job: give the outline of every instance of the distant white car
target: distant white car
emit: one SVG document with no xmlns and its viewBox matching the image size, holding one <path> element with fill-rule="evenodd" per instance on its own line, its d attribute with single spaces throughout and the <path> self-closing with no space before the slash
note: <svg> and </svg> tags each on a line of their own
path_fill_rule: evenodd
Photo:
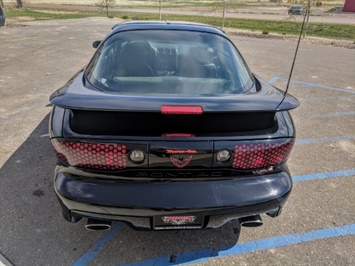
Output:
<svg viewBox="0 0 355 266">
<path fill-rule="evenodd" d="M 302 5 L 292 5 L 288 10 L 288 14 L 297 15 L 301 15 L 305 13 L 305 10 Z"/>
</svg>

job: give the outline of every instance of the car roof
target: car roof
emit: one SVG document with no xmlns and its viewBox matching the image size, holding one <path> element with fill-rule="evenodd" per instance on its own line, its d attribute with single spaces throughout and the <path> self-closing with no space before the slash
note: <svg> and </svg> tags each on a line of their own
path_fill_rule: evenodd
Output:
<svg viewBox="0 0 355 266">
<path fill-rule="evenodd" d="M 112 28 L 111 34 L 124 31 L 139 30 L 182 30 L 193 31 L 213 33 L 219 35 L 226 36 L 224 32 L 221 29 L 205 24 L 191 22 L 177 21 L 130 21 L 117 24 Z"/>
</svg>

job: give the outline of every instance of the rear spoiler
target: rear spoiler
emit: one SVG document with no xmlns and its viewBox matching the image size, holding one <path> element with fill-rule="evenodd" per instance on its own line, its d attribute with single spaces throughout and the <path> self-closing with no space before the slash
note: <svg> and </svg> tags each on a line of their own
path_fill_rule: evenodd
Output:
<svg viewBox="0 0 355 266">
<path fill-rule="evenodd" d="M 109 92 L 103 92 L 96 89 L 90 89 L 84 86 L 83 81 L 83 72 L 81 72 L 62 88 L 53 93 L 50 99 L 51 104 L 64 108 L 72 109 L 93 110 L 119 111 L 152 112 L 161 112 L 162 106 L 201 106 L 204 113 L 207 112 L 270 112 L 291 110 L 299 106 L 298 100 L 287 93 L 283 101 L 284 93 L 271 85 L 256 77 L 262 88 L 262 89 L 255 93 L 247 94 L 229 95 L 225 95 L 213 97 L 176 97 L 146 96 L 122 95 Z"/>
</svg>

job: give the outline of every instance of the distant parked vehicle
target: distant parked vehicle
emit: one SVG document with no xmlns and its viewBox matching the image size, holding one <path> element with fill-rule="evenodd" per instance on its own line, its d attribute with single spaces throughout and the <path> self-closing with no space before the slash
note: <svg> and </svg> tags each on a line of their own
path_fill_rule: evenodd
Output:
<svg viewBox="0 0 355 266">
<path fill-rule="evenodd" d="M 290 15 L 301 15 L 305 13 L 305 9 L 301 6 L 303 5 L 293 5 L 289 8 L 288 13 Z"/>
<path fill-rule="evenodd" d="M 0 7 L 0 27 L 3 26 L 7 25 L 6 24 L 6 22 L 5 15 L 4 15 L 2 7 Z"/>
<path fill-rule="evenodd" d="M 342 13 L 343 11 L 343 7 L 342 6 L 340 7 L 334 7 L 324 12 L 327 13 Z"/>
</svg>

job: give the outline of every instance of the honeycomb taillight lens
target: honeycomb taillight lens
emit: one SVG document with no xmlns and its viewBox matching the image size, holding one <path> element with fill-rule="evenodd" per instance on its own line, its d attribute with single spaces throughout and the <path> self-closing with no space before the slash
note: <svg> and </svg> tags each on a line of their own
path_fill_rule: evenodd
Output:
<svg viewBox="0 0 355 266">
<path fill-rule="evenodd" d="M 240 169 L 252 169 L 265 167 L 270 166 L 274 166 L 286 161 L 290 154 L 294 144 L 294 139 L 277 139 L 279 140 L 257 141 L 253 141 L 238 143 L 234 148 L 234 155 L 232 165 L 233 168 Z"/>
<path fill-rule="evenodd" d="M 54 148 L 56 154 L 59 159 L 63 162 L 72 166 L 83 168 L 91 169 L 104 170 L 117 170 L 122 169 L 127 167 L 126 146 L 119 144 L 97 143 L 93 143 L 74 141 L 65 141 L 61 142 L 56 139 L 52 139 L 52 144 Z"/>
</svg>

